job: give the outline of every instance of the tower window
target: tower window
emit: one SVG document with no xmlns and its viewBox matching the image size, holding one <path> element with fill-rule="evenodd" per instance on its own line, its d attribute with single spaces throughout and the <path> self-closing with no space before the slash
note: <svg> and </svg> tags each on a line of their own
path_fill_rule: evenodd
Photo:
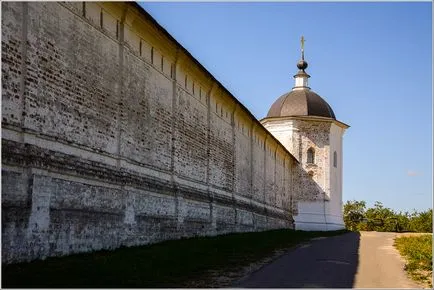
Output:
<svg viewBox="0 0 434 290">
<path fill-rule="evenodd" d="M 338 152 L 334 151 L 333 156 L 333 166 L 337 168 L 337 153 Z"/>
<path fill-rule="evenodd" d="M 314 164 L 315 158 L 315 152 L 313 148 L 309 148 L 307 152 L 307 163 L 309 163 Z"/>
</svg>

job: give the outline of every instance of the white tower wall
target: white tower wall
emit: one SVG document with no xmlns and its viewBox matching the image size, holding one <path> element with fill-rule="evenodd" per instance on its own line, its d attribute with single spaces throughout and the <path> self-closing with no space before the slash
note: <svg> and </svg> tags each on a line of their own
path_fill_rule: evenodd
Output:
<svg viewBox="0 0 434 290">
<path fill-rule="evenodd" d="M 342 210 L 343 205 L 342 201 L 343 183 L 343 175 L 342 177 L 343 169 L 343 151 L 342 144 L 344 129 L 340 127 L 333 123 L 330 129 L 330 162 L 329 166 L 330 170 L 330 191 L 332 197 L 329 204 L 329 210 L 330 214 L 334 216 L 334 221 L 337 223 L 343 223 Z M 334 152 L 336 152 L 336 168 L 334 162 Z"/>
<path fill-rule="evenodd" d="M 342 137 L 345 129 L 337 125 L 332 120 L 315 120 L 315 118 L 309 118 L 302 120 L 290 117 L 273 120 L 266 120 L 263 124 L 294 156 L 300 163 L 296 169 L 296 176 L 298 176 L 294 190 L 295 201 L 297 205 L 297 211 L 294 217 L 296 229 L 322 231 L 344 229 L 342 210 Z M 307 151 L 310 147 L 315 150 L 315 160 L 314 164 L 307 163 Z M 337 167 L 334 166 L 334 154 L 335 150 L 337 154 Z"/>
</svg>

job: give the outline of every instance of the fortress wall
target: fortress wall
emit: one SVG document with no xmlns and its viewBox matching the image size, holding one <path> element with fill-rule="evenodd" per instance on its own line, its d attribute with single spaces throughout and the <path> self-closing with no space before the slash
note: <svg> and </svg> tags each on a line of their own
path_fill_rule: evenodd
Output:
<svg viewBox="0 0 434 290">
<path fill-rule="evenodd" d="M 293 171 L 296 165 L 294 159 L 233 96 L 147 15 L 133 3 L 102 3 L 2 2 L 2 262 L 9 263 L 97 250 L 152 243 L 175 238 L 243 231 L 254 231 L 293 226 L 291 203 Z M 284 159 L 283 166 L 276 160 L 276 154 Z"/>
<path fill-rule="evenodd" d="M 265 202 L 265 190 L 264 186 L 265 176 L 264 171 L 265 173 L 265 140 L 267 136 L 261 128 L 255 125 L 254 124 L 252 137 L 253 139 L 253 151 L 252 158 L 253 172 L 252 176 L 253 176 L 252 188 L 253 192 L 252 195 L 252 199 L 258 202 Z"/>
<path fill-rule="evenodd" d="M 285 190 L 283 195 L 284 197 L 282 201 L 282 208 L 289 208 L 292 216 L 297 215 L 297 204 L 295 198 L 297 191 L 296 183 L 297 181 L 295 172 L 295 168 L 299 167 L 297 162 L 294 159 L 290 158 L 285 154 L 285 158 L 284 162 L 285 168 L 285 175 L 284 180 L 285 186 Z"/>
<path fill-rule="evenodd" d="M 234 165 L 234 144 L 233 127 L 231 123 L 232 118 L 230 110 L 230 104 L 225 103 L 223 92 L 216 94 L 211 95 L 210 106 L 210 131 L 209 154 L 210 178 L 209 180 L 210 184 L 223 190 L 231 192 L 233 189 Z"/>
<path fill-rule="evenodd" d="M 206 102 L 198 100 L 181 87 L 176 85 L 175 110 L 176 122 L 174 127 L 175 131 L 174 136 L 174 160 L 175 172 L 180 176 L 191 178 L 206 184 L 207 179 L 208 139 L 208 123 L 207 118 L 208 112 Z M 170 129 L 166 134 L 170 135 Z"/>
<path fill-rule="evenodd" d="M 117 126 L 112 125 L 118 123 L 117 113 L 119 109 L 120 81 L 117 77 L 121 72 L 119 53 L 119 45 L 111 38 L 91 26 L 61 6 L 48 3 L 27 4 L 28 16 L 25 28 L 27 45 L 25 53 L 27 64 L 25 68 L 24 107 L 23 126 L 26 130 L 60 139 L 72 143 L 111 154 L 116 154 L 119 142 L 117 134 Z"/>
<path fill-rule="evenodd" d="M 276 187 L 274 191 L 275 191 L 275 204 L 279 207 L 283 207 L 282 200 L 286 199 L 285 192 L 285 184 L 284 180 L 285 176 L 285 171 L 286 169 L 284 165 L 284 158 L 283 151 L 278 149 L 280 149 L 281 148 L 277 148 L 276 152 L 275 173 L 275 183 Z"/>
<path fill-rule="evenodd" d="M 252 154 L 253 144 L 251 136 L 253 123 L 246 114 L 238 110 L 235 119 L 234 129 L 235 137 L 235 155 L 236 159 L 235 164 L 235 180 L 234 182 L 235 186 L 234 191 L 238 194 L 244 197 L 248 198 L 252 198 Z"/>
<path fill-rule="evenodd" d="M 275 157 L 275 153 L 277 148 L 277 144 L 270 139 L 267 139 L 265 146 L 265 189 L 264 187 L 265 203 L 268 204 L 275 204 L 275 194 L 276 196 L 275 187 L 275 166 L 276 162 Z"/>
<path fill-rule="evenodd" d="M 20 3 L 10 3 L 8 9 L 2 9 L 2 31 L 7 29 L 8 33 L 2 33 L 2 119 L 2 123 L 6 121 L 13 126 L 20 127 L 22 122 L 23 116 L 24 95 L 22 94 L 23 78 L 21 77 L 24 62 L 22 56 L 23 15 L 22 8 Z"/>
</svg>

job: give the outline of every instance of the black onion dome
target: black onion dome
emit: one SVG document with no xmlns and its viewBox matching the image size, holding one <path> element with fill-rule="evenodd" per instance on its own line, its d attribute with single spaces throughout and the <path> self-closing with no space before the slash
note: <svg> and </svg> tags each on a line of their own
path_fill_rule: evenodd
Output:
<svg viewBox="0 0 434 290">
<path fill-rule="evenodd" d="M 297 64 L 297 68 L 301 69 L 299 70 L 304 70 L 308 67 L 308 63 L 303 59 L 304 60 L 300 60 Z"/>
<path fill-rule="evenodd" d="M 276 117 L 299 116 L 317 116 L 330 118 L 335 119 L 335 115 L 332 109 L 328 103 L 322 98 L 319 95 L 308 89 L 300 89 L 291 91 L 283 95 L 275 101 L 268 112 L 267 117 Z"/>
</svg>

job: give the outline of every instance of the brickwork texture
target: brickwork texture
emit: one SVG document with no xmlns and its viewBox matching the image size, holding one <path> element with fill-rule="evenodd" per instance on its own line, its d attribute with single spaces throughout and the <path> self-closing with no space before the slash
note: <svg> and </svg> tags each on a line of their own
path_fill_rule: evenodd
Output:
<svg viewBox="0 0 434 290">
<path fill-rule="evenodd" d="M 186 237 L 293 227 L 294 176 L 299 166 L 297 160 L 204 68 L 143 10 L 134 3 L 108 2 L 2 2 L 2 263 L 11 263 L 98 250 L 153 243 L 164 240 Z"/>
</svg>

